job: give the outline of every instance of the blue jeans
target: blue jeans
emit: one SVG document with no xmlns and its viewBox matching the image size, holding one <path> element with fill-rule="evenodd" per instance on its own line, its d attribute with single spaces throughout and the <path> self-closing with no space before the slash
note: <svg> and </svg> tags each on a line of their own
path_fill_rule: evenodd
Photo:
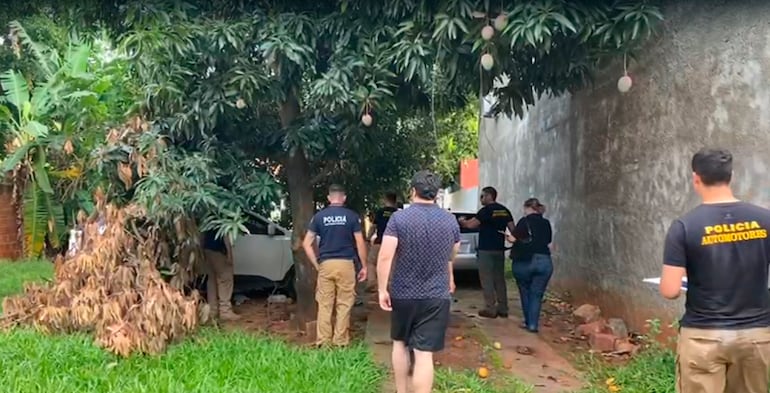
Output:
<svg viewBox="0 0 770 393">
<path fill-rule="evenodd" d="M 537 331 L 539 326 L 539 320 L 542 302 L 547 286 L 553 272 L 553 263 L 550 255 L 538 254 L 534 254 L 531 260 L 525 261 L 514 261 L 512 264 L 513 275 L 516 281 L 519 291 L 524 318 L 524 323 L 527 329 L 531 331 Z"/>
</svg>

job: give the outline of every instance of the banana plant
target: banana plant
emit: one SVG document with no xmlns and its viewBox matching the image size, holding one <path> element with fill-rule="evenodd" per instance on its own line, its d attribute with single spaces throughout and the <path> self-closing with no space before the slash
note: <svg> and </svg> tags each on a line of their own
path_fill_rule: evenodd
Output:
<svg viewBox="0 0 770 393">
<path fill-rule="evenodd" d="M 89 44 L 73 43 L 62 57 L 54 50 L 32 42 L 20 25 L 13 25 L 12 30 L 30 44 L 38 66 L 40 81 L 30 82 L 20 71 L 8 70 L 0 74 L 0 135 L 5 137 L 5 158 L 0 167 L 15 184 L 23 189 L 22 216 L 24 254 L 29 257 L 41 256 L 47 241 L 53 248 L 59 248 L 66 228 L 63 198 L 56 186 L 66 172 L 56 168 L 52 156 L 66 157 L 63 161 L 79 162 L 72 154 L 73 150 L 71 135 L 89 127 L 88 121 L 99 109 L 98 94 L 89 89 L 95 82 L 101 82 L 87 71 L 92 52 Z"/>
<path fill-rule="evenodd" d="M 11 174 L 9 180 L 22 187 L 23 191 L 22 209 L 23 241 L 25 255 L 29 257 L 39 256 L 42 252 L 47 237 L 52 246 L 58 247 L 65 226 L 63 209 L 56 197 L 48 172 L 46 145 L 49 141 L 49 127 L 40 121 L 47 116 L 51 106 L 49 92 L 42 86 L 31 91 L 25 78 L 18 72 L 10 70 L 0 75 L 0 85 L 3 91 L 0 107 L 0 120 L 6 139 L 6 158 L 1 165 L 4 172 Z"/>
</svg>

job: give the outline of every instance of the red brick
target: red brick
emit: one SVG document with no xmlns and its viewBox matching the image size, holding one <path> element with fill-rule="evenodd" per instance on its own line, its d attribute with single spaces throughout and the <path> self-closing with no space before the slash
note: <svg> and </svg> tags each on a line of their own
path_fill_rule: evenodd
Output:
<svg viewBox="0 0 770 393">
<path fill-rule="evenodd" d="M 625 339 L 623 340 L 617 340 L 615 344 L 614 352 L 621 354 L 627 354 L 634 355 L 638 352 L 639 346 L 632 343 L 629 340 Z"/>
<path fill-rule="evenodd" d="M 615 346 L 617 339 L 613 334 L 609 333 L 597 333 L 589 336 L 589 344 L 592 350 L 600 352 L 611 352 L 615 350 Z"/>
<path fill-rule="evenodd" d="M 597 306 L 589 304 L 584 304 L 579 307 L 573 311 L 573 315 L 582 323 L 589 323 L 600 319 L 601 315 L 601 309 Z"/>
<path fill-rule="evenodd" d="M 610 329 L 605 320 L 601 319 L 599 320 L 584 324 L 578 326 L 575 331 L 576 335 L 586 337 L 599 333 L 611 333 Z"/>
<path fill-rule="evenodd" d="M 15 259 L 19 257 L 21 253 L 21 239 L 19 238 L 17 218 L 17 208 L 13 202 L 12 187 L 8 186 L 0 186 L 0 259 Z"/>
</svg>

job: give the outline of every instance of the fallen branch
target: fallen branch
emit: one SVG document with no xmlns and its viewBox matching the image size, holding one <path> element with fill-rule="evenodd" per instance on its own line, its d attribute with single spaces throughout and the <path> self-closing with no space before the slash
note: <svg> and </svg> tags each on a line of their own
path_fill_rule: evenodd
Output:
<svg viewBox="0 0 770 393">
<path fill-rule="evenodd" d="M 88 332 L 93 334 L 98 345 L 118 355 L 127 356 L 134 352 L 156 354 L 164 351 L 169 343 L 192 332 L 208 319 L 209 309 L 195 290 L 190 297 L 164 281 L 156 267 L 157 253 L 159 239 L 154 232 L 143 238 L 132 222 L 141 218 L 133 215 L 142 211 L 130 206 L 124 209 L 109 205 L 97 196 L 97 214 L 83 223 L 83 244 L 77 253 L 66 258 L 60 257 L 55 263 L 55 274 L 53 282 L 42 284 L 28 284 L 22 294 L 6 298 L 3 302 L 4 315 L 0 319 L 0 327 L 7 329 L 23 326 L 31 326 L 44 333 Z M 134 233 L 128 232 L 130 226 Z"/>
</svg>

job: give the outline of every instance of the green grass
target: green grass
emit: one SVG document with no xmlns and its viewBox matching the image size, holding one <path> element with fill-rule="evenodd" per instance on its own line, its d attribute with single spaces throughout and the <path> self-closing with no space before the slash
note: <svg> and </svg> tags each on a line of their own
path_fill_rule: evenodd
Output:
<svg viewBox="0 0 770 393">
<path fill-rule="evenodd" d="M 25 282 L 50 280 L 53 275 L 53 264 L 45 260 L 30 260 L 28 261 L 8 262 L 0 261 L 0 300 L 8 296 L 21 292 Z"/>
<path fill-rule="evenodd" d="M 379 390 L 381 373 L 374 364 L 366 348 L 358 346 L 343 350 L 314 350 L 300 349 L 270 338 L 208 330 L 191 339 L 171 347 L 166 354 L 156 357 L 138 356 L 123 360 L 117 358 L 94 346 L 90 338 L 82 335 L 45 337 L 32 331 L 19 330 L 0 337 L 0 383 L 3 392 L 12 393 L 43 392 L 50 393 L 101 392 L 120 393 L 188 393 L 197 392 L 250 393 L 254 392 L 287 393 L 347 393 L 373 393 Z"/>
<path fill-rule="evenodd" d="M 591 387 L 585 389 L 581 393 L 605 393 L 609 391 L 606 382 L 610 378 L 614 378 L 614 384 L 619 387 L 623 393 L 675 393 L 675 355 L 673 351 L 663 348 L 652 348 L 642 352 L 624 366 L 608 366 L 600 359 L 588 358 L 583 362 L 589 379 L 591 383 Z"/>
<path fill-rule="evenodd" d="M 437 369 L 436 373 L 433 391 L 437 393 L 523 393 L 529 393 L 533 392 L 533 387 L 513 378 L 507 378 L 502 380 L 488 379 L 480 379 L 473 371 L 463 372 L 458 372 L 448 369 Z"/>
<path fill-rule="evenodd" d="M 225 333 L 212 329 L 204 329 L 199 334 L 169 348 L 168 352 L 160 356 L 135 356 L 128 359 L 120 359 L 95 346 L 92 338 L 86 335 L 46 336 L 28 329 L 20 329 L 0 335 L 0 391 L 7 393 L 198 393 L 379 393 L 383 372 L 375 365 L 367 348 L 361 345 L 341 350 L 314 350 L 299 348 L 268 337 L 259 337 L 242 333 Z M 51 278 L 53 267 L 48 261 L 9 262 L 0 262 L 0 297 L 18 293 L 26 282 Z"/>
</svg>

